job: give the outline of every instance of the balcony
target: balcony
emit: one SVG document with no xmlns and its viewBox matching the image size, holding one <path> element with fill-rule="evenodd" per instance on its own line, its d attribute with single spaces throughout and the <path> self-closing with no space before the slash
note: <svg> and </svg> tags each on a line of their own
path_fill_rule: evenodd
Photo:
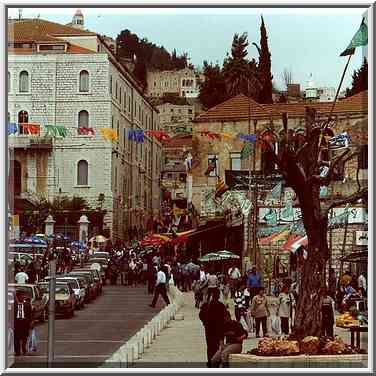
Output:
<svg viewBox="0 0 376 376">
<path fill-rule="evenodd" d="M 36 135 L 18 135 L 14 136 L 9 136 L 8 141 L 9 148 L 14 149 L 24 149 L 43 150 L 50 151 L 53 147 L 53 141 L 52 137 L 48 137 Z"/>
</svg>

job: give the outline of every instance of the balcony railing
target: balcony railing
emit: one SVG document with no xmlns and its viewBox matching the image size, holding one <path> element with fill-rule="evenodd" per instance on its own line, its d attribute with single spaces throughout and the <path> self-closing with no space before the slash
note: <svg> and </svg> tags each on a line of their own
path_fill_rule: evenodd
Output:
<svg viewBox="0 0 376 376">
<path fill-rule="evenodd" d="M 17 149 L 18 148 L 34 149 L 45 150 L 51 150 L 53 146 L 53 138 L 44 136 L 36 135 L 19 135 L 17 136 L 8 138 L 8 142 L 9 148 Z"/>
</svg>

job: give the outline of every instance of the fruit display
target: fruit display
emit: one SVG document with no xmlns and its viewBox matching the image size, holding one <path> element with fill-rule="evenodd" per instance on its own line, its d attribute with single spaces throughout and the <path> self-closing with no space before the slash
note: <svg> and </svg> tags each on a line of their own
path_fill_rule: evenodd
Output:
<svg viewBox="0 0 376 376">
<path fill-rule="evenodd" d="M 294 355 L 299 353 L 299 345 L 298 341 L 293 341 L 284 339 L 276 338 L 266 338 L 259 341 L 257 351 L 257 355 L 268 356 Z"/>
<path fill-rule="evenodd" d="M 348 328 L 352 326 L 359 326 L 360 324 L 360 320 L 359 320 L 351 314 L 348 312 L 346 312 L 342 314 L 336 319 L 336 325 L 337 327 Z"/>
<path fill-rule="evenodd" d="M 317 337 L 311 336 L 307 336 L 301 341 L 300 348 L 301 352 L 305 354 L 314 355 L 319 353 L 320 347 L 320 339 Z"/>
<path fill-rule="evenodd" d="M 323 353 L 330 355 L 342 354 L 346 352 L 346 346 L 342 339 L 340 337 L 336 336 L 334 340 L 328 340 L 323 347 L 322 350 Z"/>
</svg>

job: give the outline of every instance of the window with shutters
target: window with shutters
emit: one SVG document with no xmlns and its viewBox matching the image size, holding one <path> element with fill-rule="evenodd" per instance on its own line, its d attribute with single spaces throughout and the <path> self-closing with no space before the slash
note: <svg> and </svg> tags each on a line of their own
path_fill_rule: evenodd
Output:
<svg viewBox="0 0 376 376">
<path fill-rule="evenodd" d="M 83 110 L 79 112 L 78 117 L 78 126 L 79 128 L 84 127 L 89 127 L 89 115 L 87 111 L 85 110 Z"/>
<path fill-rule="evenodd" d="M 27 71 L 22 71 L 19 76 L 19 91 L 22 92 L 29 92 L 29 75 Z"/>
<path fill-rule="evenodd" d="M 79 91 L 82 92 L 89 92 L 89 73 L 85 70 L 84 70 L 80 72 L 79 79 Z"/>
<path fill-rule="evenodd" d="M 77 165 L 77 185 L 87 186 L 88 184 L 88 162 L 85 160 L 80 160 Z"/>
</svg>

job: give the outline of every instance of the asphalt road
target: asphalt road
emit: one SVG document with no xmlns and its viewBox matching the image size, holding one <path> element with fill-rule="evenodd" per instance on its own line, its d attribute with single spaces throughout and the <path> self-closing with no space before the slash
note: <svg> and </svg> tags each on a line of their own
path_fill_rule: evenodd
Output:
<svg viewBox="0 0 376 376">
<path fill-rule="evenodd" d="M 54 367 L 81 367 L 90 368 L 100 366 L 108 358 L 125 342 L 131 337 L 158 313 L 165 305 L 163 298 L 159 298 L 156 308 L 149 307 L 153 295 L 147 295 L 147 287 L 143 285 L 136 287 L 120 286 L 104 286 L 102 295 L 87 305 L 81 310 L 75 311 L 75 317 L 68 319 L 55 319 L 55 338 Z M 13 367 L 47 367 L 48 329 L 48 323 L 37 324 L 38 346 L 38 351 L 29 355 L 16 357 L 16 361 Z"/>
</svg>

